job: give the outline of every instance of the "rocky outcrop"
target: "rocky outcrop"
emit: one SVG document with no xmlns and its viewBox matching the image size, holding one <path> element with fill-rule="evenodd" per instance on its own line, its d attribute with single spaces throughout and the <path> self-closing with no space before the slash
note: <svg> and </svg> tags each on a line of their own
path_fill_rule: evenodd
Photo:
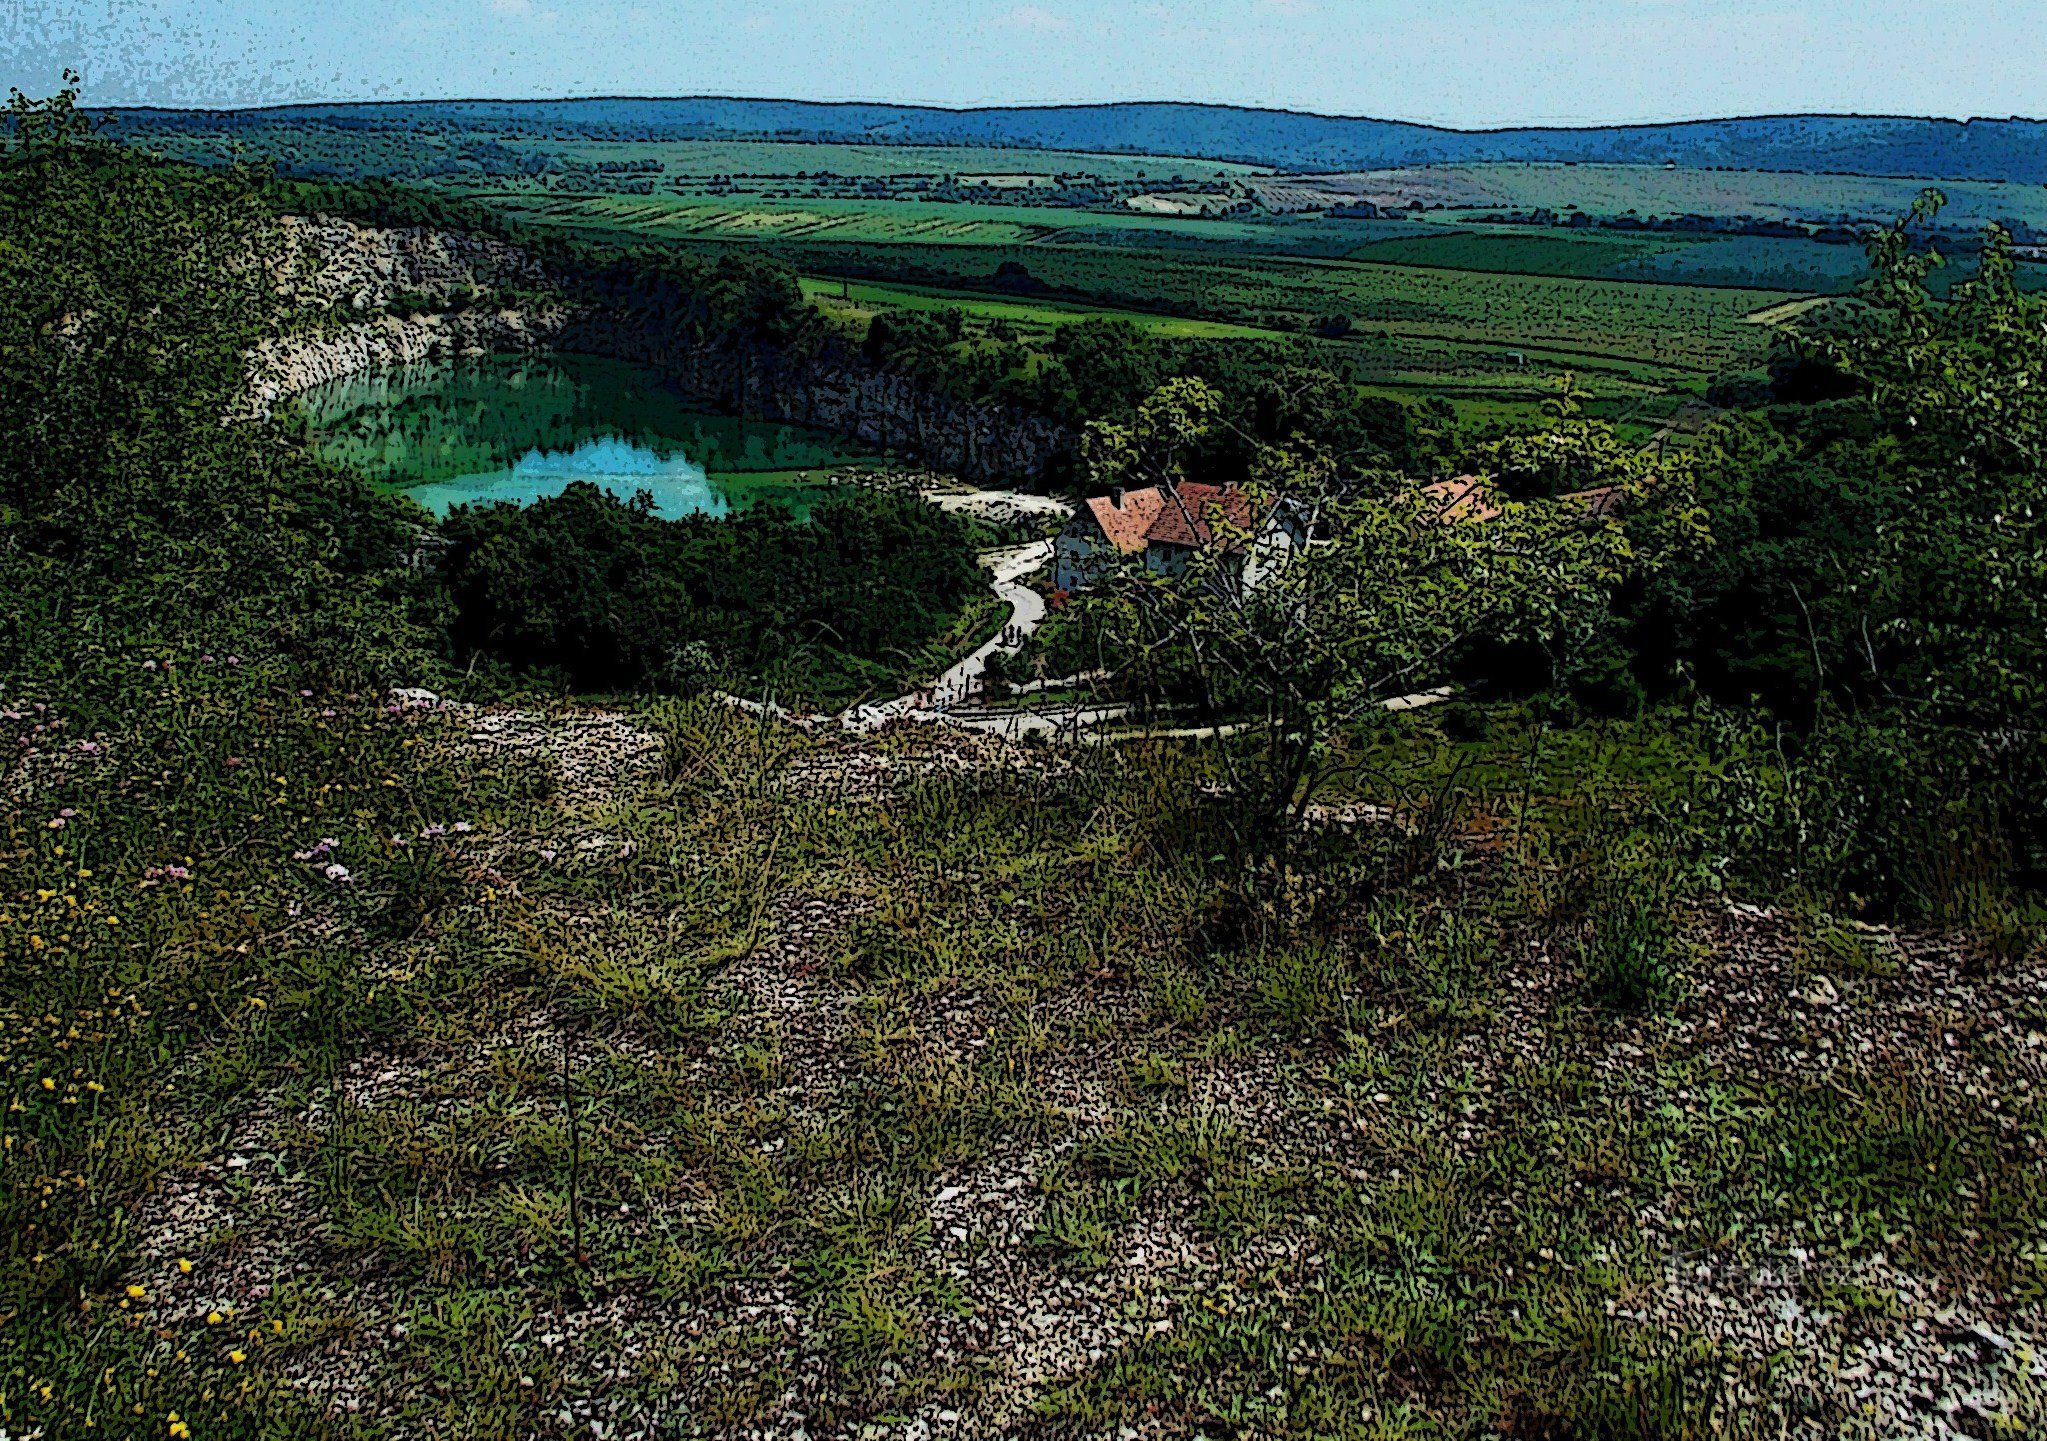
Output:
<svg viewBox="0 0 2047 1441">
<path fill-rule="evenodd" d="M 961 402 L 927 388 L 911 378 L 873 366 L 856 353 L 833 347 L 812 354 L 762 344 L 707 347 L 630 313 L 594 308 L 578 312 L 563 325 L 556 342 L 562 348 L 640 361 L 668 374 L 685 390 L 731 412 L 817 427 L 880 449 L 893 450 L 977 484 L 1027 485 L 1039 480 L 1076 448 L 1073 432 L 1026 412 Z"/>
<path fill-rule="evenodd" d="M 255 408 L 266 412 L 282 399 L 329 381 L 374 369 L 421 361 L 550 348 L 562 331 L 569 312 L 561 307 L 529 314 L 518 310 L 467 310 L 460 313 L 424 313 L 408 317 L 380 315 L 334 329 L 290 335 L 261 343 L 251 355 L 251 393 Z"/>
<path fill-rule="evenodd" d="M 374 228 L 330 217 L 283 216 L 277 275 L 279 291 L 304 314 L 319 315 L 340 312 L 367 317 L 402 301 L 441 311 L 478 297 L 552 288 L 545 266 L 523 250 L 493 238 L 425 228 Z"/>
<path fill-rule="evenodd" d="M 745 415 L 808 425 L 905 455 L 978 484 L 1031 485 L 1070 459 L 1078 446 L 1073 431 L 1027 412 L 964 402 L 872 364 L 845 347 L 800 350 L 764 344 L 705 345 L 661 318 L 582 298 L 576 275 L 549 272 L 536 258 L 494 239 L 423 229 L 379 229 L 326 218 L 287 217 L 279 289 L 293 301 L 297 327 L 251 354 L 252 399 L 259 409 L 326 381 L 388 365 L 485 353 L 554 348 L 648 363 L 716 407 Z"/>
</svg>

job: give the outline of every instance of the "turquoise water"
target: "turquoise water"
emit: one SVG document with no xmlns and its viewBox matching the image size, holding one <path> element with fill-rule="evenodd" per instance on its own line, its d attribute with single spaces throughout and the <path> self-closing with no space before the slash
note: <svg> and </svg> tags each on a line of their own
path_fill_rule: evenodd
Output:
<svg viewBox="0 0 2047 1441">
<path fill-rule="evenodd" d="M 727 515 L 760 503 L 775 503 L 803 515 L 834 488 L 797 479 L 797 474 L 874 458 L 827 435 L 798 426 L 736 419 L 699 409 L 647 367 L 582 355 L 478 358 L 347 377 L 309 391 L 299 400 L 321 454 L 404 491 L 437 516 L 461 504 L 527 503 L 559 493 L 572 481 L 588 481 L 624 499 L 645 490 L 662 516 Z"/>
</svg>

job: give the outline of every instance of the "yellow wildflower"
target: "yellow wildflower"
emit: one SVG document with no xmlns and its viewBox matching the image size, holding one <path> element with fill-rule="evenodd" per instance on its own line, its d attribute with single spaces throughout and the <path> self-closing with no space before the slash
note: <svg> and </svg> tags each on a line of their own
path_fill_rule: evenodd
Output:
<svg viewBox="0 0 2047 1441">
<path fill-rule="evenodd" d="M 236 1349 L 229 1352 L 228 1359 L 234 1364 L 238 1365 L 243 1363 L 247 1359 L 245 1354 L 241 1349 Z"/>
<path fill-rule="evenodd" d="M 178 1268 L 181 1274 L 189 1275 L 193 1268 L 193 1263 L 188 1259 L 184 1258 L 180 1258 L 177 1263 Z"/>
<path fill-rule="evenodd" d="M 127 1295 L 132 1299 L 145 1299 L 147 1290 L 140 1284 L 131 1284 L 126 1289 Z"/>
</svg>

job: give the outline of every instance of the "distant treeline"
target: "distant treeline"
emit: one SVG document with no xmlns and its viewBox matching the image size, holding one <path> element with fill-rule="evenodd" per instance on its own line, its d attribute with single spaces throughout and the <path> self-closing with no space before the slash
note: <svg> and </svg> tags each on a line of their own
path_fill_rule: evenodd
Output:
<svg viewBox="0 0 2047 1441">
<path fill-rule="evenodd" d="M 1484 223 L 1579 230 L 1605 230 L 1627 233 L 1666 233 L 1813 240 L 1821 243 L 1862 246 L 1892 222 L 1888 219 L 1843 217 L 1828 221 L 1796 220 L 1745 215 L 1721 216 L 1688 213 L 1669 216 L 1603 216 L 1572 209 L 1558 211 L 1545 206 L 1525 211 L 1494 212 L 1477 217 Z M 1960 226 L 1937 231 L 1942 246 L 1974 252 L 1982 247 L 1983 233 L 1980 227 Z M 2027 245 L 2047 244 L 2047 233 L 2020 222 L 2004 222 L 2015 244 Z M 1930 243 L 1928 234 L 1917 237 L 1920 244 Z"/>
<path fill-rule="evenodd" d="M 1798 115 L 1598 128 L 1459 131 L 1408 123 L 1204 104 L 1142 103 L 949 110 L 925 107 L 768 100 L 694 98 L 380 103 L 290 106 L 240 111 L 127 110 L 118 112 L 130 131 L 233 136 L 253 129 L 290 124 L 367 134 L 427 130 L 451 134 L 539 135 L 624 141 L 742 139 L 1022 147 L 1205 158 L 1313 172 L 1496 161 L 1606 163 L 2047 183 L 2047 122 L 2025 119 L 1957 121 L 1909 117 Z"/>
</svg>

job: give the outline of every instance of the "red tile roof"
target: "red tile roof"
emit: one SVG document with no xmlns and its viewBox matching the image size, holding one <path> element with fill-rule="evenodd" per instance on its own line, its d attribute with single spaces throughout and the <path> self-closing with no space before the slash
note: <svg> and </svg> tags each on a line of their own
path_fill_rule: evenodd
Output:
<svg viewBox="0 0 2047 1441">
<path fill-rule="evenodd" d="M 1620 507 L 1624 494 L 1623 487 L 1611 485 L 1564 494 L 1558 497 L 1560 501 L 1580 505 L 1590 518 L 1604 518 L 1615 513 Z"/>
<path fill-rule="evenodd" d="M 1101 531 L 1118 553 L 1128 555 L 1140 553 L 1145 549 L 1147 534 L 1165 504 L 1164 494 L 1156 487 L 1122 492 L 1119 506 L 1112 496 L 1097 496 L 1086 501 L 1086 507 Z"/>
<path fill-rule="evenodd" d="M 1177 487 L 1177 498 L 1164 495 L 1158 517 L 1147 533 L 1146 541 L 1190 547 L 1206 546 L 1214 541 L 1214 524 L 1219 521 L 1238 529 L 1250 529 L 1254 519 L 1254 498 L 1241 487 L 1185 483 Z"/>
<path fill-rule="evenodd" d="M 1487 521 L 1498 517 L 1502 512 L 1485 491 L 1483 478 L 1475 475 L 1463 475 L 1451 479 L 1433 482 L 1423 487 L 1423 492 L 1436 504 L 1440 519 L 1446 522 Z"/>
</svg>

